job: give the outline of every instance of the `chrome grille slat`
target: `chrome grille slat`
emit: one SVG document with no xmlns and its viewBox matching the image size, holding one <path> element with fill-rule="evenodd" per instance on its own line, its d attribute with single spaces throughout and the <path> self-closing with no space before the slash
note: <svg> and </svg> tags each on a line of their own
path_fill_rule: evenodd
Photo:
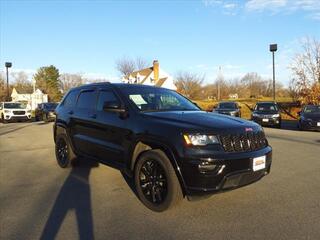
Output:
<svg viewBox="0 0 320 240">
<path fill-rule="evenodd" d="M 221 143 L 223 147 L 226 152 L 246 152 L 258 150 L 262 148 L 267 146 L 267 142 L 265 138 L 265 136 L 263 132 L 249 132 L 249 133 L 230 135 L 221 135 L 219 136 Z"/>
</svg>

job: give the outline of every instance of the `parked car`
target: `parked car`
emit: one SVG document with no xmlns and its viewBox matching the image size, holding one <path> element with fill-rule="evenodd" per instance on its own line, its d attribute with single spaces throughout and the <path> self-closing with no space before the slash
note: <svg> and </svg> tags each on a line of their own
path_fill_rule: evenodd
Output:
<svg viewBox="0 0 320 240">
<path fill-rule="evenodd" d="M 274 126 L 280 128 L 281 128 L 281 116 L 279 108 L 276 102 L 258 102 L 255 106 L 253 111 L 252 113 L 251 120 L 263 126 Z"/>
<path fill-rule="evenodd" d="M 241 107 L 237 104 L 239 103 L 233 102 L 220 102 L 217 106 L 213 111 L 214 112 L 231 116 L 240 117 L 241 117 L 241 113 L 240 109 Z"/>
<path fill-rule="evenodd" d="M 58 104 L 59 103 L 40 103 L 42 104 L 38 104 L 38 106 L 35 111 L 35 119 L 36 121 L 40 121 L 41 120 L 46 122 L 55 119 L 55 114 L 54 112 Z"/>
<path fill-rule="evenodd" d="M 300 117 L 298 125 L 298 128 L 301 130 L 320 130 L 320 105 L 308 105 L 304 106 L 301 112 L 299 112 Z"/>
<path fill-rule="evenodd" d="M 261 126 L 255 123 L 241 119 L 202 111 L 189 100 L 172 90 L 144 85 L 124 84 L 97 83 L 74 88 L 68 92 L 56 109 L 56 119 L 53 130 L 57 163 L 63 168 L 71 166 L 78 156 L 84 156 L 88 159 L 94 159 L 120 170 L 134 180 L 138 197 L 144 205 L 155 211 L 163 211 L 175 205 L 186 195 L 189 199 L 196 195 L 210 194 L 233 189 L 247 185 L 259 180 L 270 172 L 272 157 L 272 149 L 269 145 Z"/>
<path fill-rule="evenodd" d="M 27 107 L 25 104 L 17 102 L 1 102 L 0 105 L 0 117 L 2 122 L 4 123 L 16 121 L 26 121 L 31 120 L 31 110 L 27 108 Z"/>
</svg>

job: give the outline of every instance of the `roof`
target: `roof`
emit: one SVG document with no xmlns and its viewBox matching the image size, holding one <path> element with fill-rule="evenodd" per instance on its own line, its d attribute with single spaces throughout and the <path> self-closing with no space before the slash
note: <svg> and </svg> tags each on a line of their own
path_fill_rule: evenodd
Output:
<svg viewBox="0 0 320 240">
<path fill-rule="evenodd" d="M 166 78 L 162 78 L 157 81 L 155 85 L 156 86 L 161 87 L 167 79 L 169 77 L 164 77 Z"/>
<path fill-rule="evenodd" d="M 148 76 L 152 73 L 153 69 L 153 67 L 149 67 L 149 68 L 142 69 L 137 71 L 135 71 L 126 76 L 125 77 L 125 78 L 129 78 L 129 76 L 133 77 L 135 78 L 139 72 L 139 75 Z"/>
</svg>

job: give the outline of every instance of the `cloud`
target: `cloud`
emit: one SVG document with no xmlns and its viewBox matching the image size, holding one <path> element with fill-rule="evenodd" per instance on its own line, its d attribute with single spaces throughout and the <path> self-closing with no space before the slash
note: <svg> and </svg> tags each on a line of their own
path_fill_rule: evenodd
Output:
<svg viewBox="0 0 320 240">
<path fill-rule="evenodd" d="M 308 13 L 307 16 L 315 20 L 320 20 L 320 1 L 318 0 L 250 0 L 245 3 L 245 9 L 249 12 L 271 12 L 272 14 L 281 13 L 290 14 L 298 11 L 302 11 Z"/>
<path fill-rule="evenodd" d="M 308 18 L 315 20 L 320 20 L 320 0 L 250 0 L 246 1 L 218 0 L 204 0 L 203 3 L 205 7 L 209 7 L 214 8 L 220 10 L 223 14 L 228 15 L 236 15 L 242 11 L 246 13 L 259 12 L 257 13 L 268 12 L 272 14 L 291 14 L 297 12 L 304 12 Z"/>
<path fill-rule="evenodd" d="M 287 0 L 249 0 L 245 5 L 245 9 L 249 11 L 260 11 L 269 10 L 274 11 L 286 6 L 287 2 Z"/>
<path fill-rule="evenodd" d="M 221 12 L 226 15 L 236 15 L 238 12 L 240 6 L 234 1 L 216 0 L 204 0 L 203 2 L 206 7 L 213 7 L 219 9 L 221 9 Z"/>
</svg>

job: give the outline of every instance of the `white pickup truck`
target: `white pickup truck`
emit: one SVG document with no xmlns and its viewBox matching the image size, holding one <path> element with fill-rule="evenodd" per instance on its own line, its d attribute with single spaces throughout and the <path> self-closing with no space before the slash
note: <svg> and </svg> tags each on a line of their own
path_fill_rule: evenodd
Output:
<svg viewBox="0 0 320 240">
<path fill-rule="evenodd" d="M 24 104 L 17 102 L 1 102 L 0 105 L 0 120 L 4 123 L 6 123 L 10 121 L 26 121 L 31 120 L 31 110 L 27 108 Z"/>
</svg>

